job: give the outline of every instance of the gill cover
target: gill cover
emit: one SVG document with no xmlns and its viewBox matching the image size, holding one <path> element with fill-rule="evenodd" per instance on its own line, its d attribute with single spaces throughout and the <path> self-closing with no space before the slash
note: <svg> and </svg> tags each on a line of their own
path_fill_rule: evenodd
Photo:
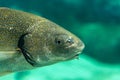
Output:
<svg viewBox="0 0 120 80">
<path fill-rule="evenodd" d="M 20 36 L 22 37 L 19 38 L 18 45 L 19 49 L 20 48 L 23 55 L 27 62 L 33 66 L 35 66 L 36 63 L 29 51 L 27 49 L 25 41 L 26 42 L 30 43 L 28 41 L 28 37 L 26 37 L 30 35 L 31 34 L 27 33 Z"/>
</svg>

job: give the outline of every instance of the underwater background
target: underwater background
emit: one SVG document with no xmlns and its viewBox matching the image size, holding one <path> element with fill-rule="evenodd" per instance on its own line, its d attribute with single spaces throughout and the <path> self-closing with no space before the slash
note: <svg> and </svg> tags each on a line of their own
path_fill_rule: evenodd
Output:
<svg viewBox="0 0 120 80">
<path fill-rule="evenodd" d="M 85 48 L 83 52 L 79 57 L 81 59 L 77 60 L 74 60 L 62 62 L 52 65 L 44 67 L 40 67 L 40 68 L 29 71 L 20 72 L 9 74 L 10 75 L 0 77 L 0 80 L 120 80 L 120 1 L 118 0 L 0 0 L 0 7 L 7 7 L 15 9 L 21 10 L 35 14 L 42 16 L 62 26 L 73 33 L 77 35 L 85 44 Z"/>
</svg>

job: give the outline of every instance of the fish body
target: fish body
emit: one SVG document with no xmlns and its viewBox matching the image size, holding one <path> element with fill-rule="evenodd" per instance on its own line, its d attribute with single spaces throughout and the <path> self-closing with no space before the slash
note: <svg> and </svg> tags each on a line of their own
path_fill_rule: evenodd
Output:
<svg viewBox="0 0 120 80">
<path fill-rule="evenodd" d="M 48 65 L 62 61 L 70 60 L 73 59 L 81 53 L 84 47 L 84 43 L 77 37 L 73 34 L 65 29 L 49 20 L 39 16 L 29 13 L 17 10 L 15 10 L 7 8 L 0 8 L 0 73 L 7 73 L 25 70 L 29 70 L 34 68 Z"/>
</svg>

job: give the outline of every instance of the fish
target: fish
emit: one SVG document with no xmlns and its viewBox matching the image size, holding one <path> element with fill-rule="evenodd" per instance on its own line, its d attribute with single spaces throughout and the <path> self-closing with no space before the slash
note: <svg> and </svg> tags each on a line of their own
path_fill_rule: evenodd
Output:
<svg viewBox="0 0 120 80">
<path fill-rule="evenodd" d="M 10 73 L 15 72 L 21 71 L 34 69 L 40 67 L 51 65 L 59 62 L 66 61 L 78 58 L 79 55 L 83 50 L 85 46 L 82 40 L 75 35 L 70 32 L 59 25 L 41 16 L 26 12 L 5 7 L 0 7 L 0 76 L 6 75 Z"/>
</svg>

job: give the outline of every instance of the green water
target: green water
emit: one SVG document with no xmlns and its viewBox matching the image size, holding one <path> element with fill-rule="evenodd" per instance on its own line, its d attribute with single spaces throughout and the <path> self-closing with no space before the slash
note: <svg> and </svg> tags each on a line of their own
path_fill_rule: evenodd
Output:
<svg viewBox="0 0 120 80">
<path fill-rule="evenodd" d="M 74 60 L 66 62 L 63 62 L 49 66 L 40 68 L 30 71 L 17 73 L 2 77 L 1 76 L 1 80 L 119 80 L 120 76 L 119 78 L 120 72 L 120 65 L 109 65 L 98 62 L 95 60 L 87 56 L 83 55 L 82 54 L 79 60 Z"/>
<path fill-rule="evenodd" d="M 1 78 L 0 80 L 119 80 L 120 76 L 119 77 L 120 73 L 120 65 L 109 65 L 98 62 L 95 60 L 87 56 L 83 55 L 82 54 L 79 60 L 74 60 L 66 62 L 63 62 L 49 66 L 44 67 L 40 68 L 30 71 L 17 73 L 2 77 Z"/>
<path fill-rule="evenodd" d="M 86 46 L 79 60 L 75 60 L 63 62 L 48 66 L 39 68 L 34 70 L 21 72 L 17 73 L 14 73 L 6 76 L 0 77 L 0 80 L 120 80 L 120 1 L 118 0 L 0 0 L 0 6 L 2 7 L 6 7 L 13 8 L 40 15 L 49 19 L 53 21 L 67 29 L 78 36 L 78 37 L 82 39 Z"/>
</svg>

